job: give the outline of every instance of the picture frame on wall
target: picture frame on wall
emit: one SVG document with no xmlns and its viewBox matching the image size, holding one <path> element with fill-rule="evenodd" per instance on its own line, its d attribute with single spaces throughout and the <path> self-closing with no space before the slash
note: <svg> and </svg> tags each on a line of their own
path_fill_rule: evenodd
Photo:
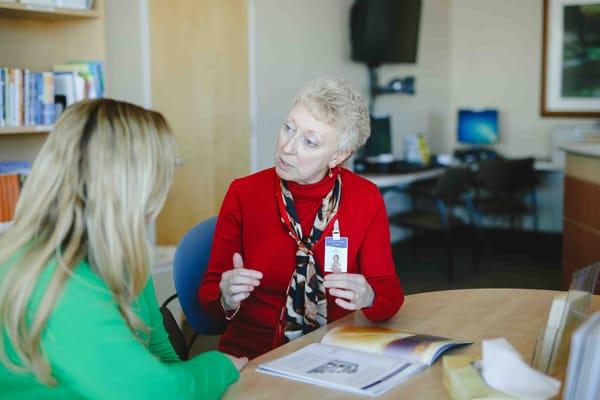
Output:
<svg viewBox="0 0 600 400">
<path fill-rule="evenodd" d="M 544 0 L 543 9 L 542 77 L 541 94 L 541 116 L 600 118 L 600 0 Z"/>
</svg>

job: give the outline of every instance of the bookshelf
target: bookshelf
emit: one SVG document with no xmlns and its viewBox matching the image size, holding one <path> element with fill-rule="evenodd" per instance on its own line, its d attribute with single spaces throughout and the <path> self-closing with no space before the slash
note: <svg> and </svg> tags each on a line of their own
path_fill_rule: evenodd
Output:
<svg viewBox="0 0 600 400">
<path fill-rule="evenodd" d="M 17 135 L 21 134 L 42 133 L 48 133 L 52 129 L 52 125 L 37 125 L 33 126 L 20 126 L 0 127 L 0 135 Z"/>
<path fill-rule="evenodd" d="M 100 14 L 97 9 L 89 10 L 77 10 L 55 7 L 49 7 L 27 4 L 3 2 L 0 0 L 0 16 L 12 18 L 59 20 L 75 18 L 96 18 L 100 16 Z"/>
<path fill-rule="evenodd" d="M 60 64 L 70 60 L 105 60 L 106 46 L 104 16 L 105 0 L 94 0 L 93 10 L 74 10 L 52 7 L 45 7 L 16 3 L 0 2 L 0 66 L 20 68 L 35 71 L 50 71 L 53 65 Z M 33 161 L 52 126 L 25 126 L 21 127 L 0 127 L 0 161 L 21 159 Z"/>
</svg>

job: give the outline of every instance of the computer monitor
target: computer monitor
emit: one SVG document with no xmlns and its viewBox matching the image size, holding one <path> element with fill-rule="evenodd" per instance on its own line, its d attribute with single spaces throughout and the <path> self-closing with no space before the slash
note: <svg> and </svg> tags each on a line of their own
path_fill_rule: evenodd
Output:
<svg viewBox="0 0 600 400">
<path fill-rule="evenodd" d="M 499 143 L 498 116 L 498 111 L 494 109 L 477 110 L 463 109 L 458 110 L 458 142 L 463 143 L 477 145 L 489 145 Z"/>
<path fill-rule="evenodd" d="M 381 116 L 370 115 L 371 134 L 365 145 L 365 150 L 364 154 L 366 158 L 376 158 L 385 155 L 392 155 L 391 136 L 391 124 L 389 115 L 379 115 Z"/>
</svg>

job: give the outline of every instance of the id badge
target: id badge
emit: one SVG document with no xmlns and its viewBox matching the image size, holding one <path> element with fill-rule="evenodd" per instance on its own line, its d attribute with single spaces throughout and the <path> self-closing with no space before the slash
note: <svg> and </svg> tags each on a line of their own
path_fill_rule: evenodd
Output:
<svg viewBox="0 0 600 400">
<path fill-rule="evenodd" d="M 348 238 L 339 236 L 339 230 L 334 228 L 333 235 L 325 238 L 325 248 L 324 267 L 324 271 L 335 273 L 343 273 L 347 272 L 348 252 Z M 335 227 L 337 228 L 338 224 L 336 220 Z"/>
</svg>

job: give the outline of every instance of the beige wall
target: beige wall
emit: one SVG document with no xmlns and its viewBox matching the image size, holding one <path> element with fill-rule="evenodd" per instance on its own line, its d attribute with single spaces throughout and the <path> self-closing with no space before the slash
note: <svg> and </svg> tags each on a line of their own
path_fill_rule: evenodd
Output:
<svg viewBox="0 0 600 400">
<path fill-rule="evenodd" d="M 447 126 L 446 120 L 449 97 L 449 0 L 424 0 L 422 5 L 417 60 L 416 64 L 399 64 L 385 65 L 380 68 L 380 83 L 384 84 L 394 77 L 414 76 L 416 80 L 416 92 L 415 96 L 401 95 L 387 95 L 378 97 L 376 104 L 376 111 L 390 114 L 392 118 L 393 140 L 394 153 L 398 156 L 402 156 L 402 140 L 406 135 L 418 133 L 425 135 L 433 151 L 437 152 L 445 150 Z"/>
<path fill-rule="evenodd" d="M 288 111 L 295 93 L 307 82 L 322 76 L 342 77 L 354 85 L 367 99 L 368 87 L 368 76 L 366 67 L 362 64 L 352 62 L 350 58 L 350 44 L 349 13 L 353 0 L 250 0 L 250 6 L 253 10 L 254 20 L 249 23 L 254 42 L 251 69 L 254 88 L 253 95 L 253 135 L 256 162 L 252 169 L 261 169 L 272 165 L 275 141 L 280 125 Z M 436 150 L 445 139 L 445 122 L 448 100 L 448 15 L 449 9 L 447 0 L 425 0 L 422 12 L 421 31 L 418 53 L 418 65 L 389 65 L 382 67 L 380 72 L 381 84 L 394 77 L 412 74 L 416 77 L 417 96 L 391 95 L 379 97 L 376 106 L 376 113 L 391 113 L 395 153 L 400 157 L 402 137 L 410 133 L 424 133 L 433 138 L 433 146 Z"/>
<path fill-rule="evenodd" d="M 262 169 L 272 165 L 276 137 L 282 122 L 290 108 L 294 95 L 307 82 L 322 76 L 332 76 L 344 78 L 355 85 L 366 94 L 366 71 L 361 65 L 350 62 L 348 15 L 351 0 L 254 0 L 249 3 L 253 10 L 254 19 L 251 23 L 254 46 L 253 64 L 251 68 L 254 82 L 253 128 L 257 165 L 253 165 L 253 169 Z"/>
<path fill-rule="evenodd" d="M 447 141 L 453 149 L 455 141 L 456 110 L 461 107 L 497 107 L 500 111 L 501 142 L 497 149 L 510 156 L 530 155 L 550 156 L 550 136 L 552 128 L 561 123 L 571 124 L 583 121 L 574 119 L 540 118 L 542 7 L 542 0 L 450 0 L 450 102 L 448 112 L 449 128 Z"/>
<path fill-rule="evenodd" d="M 151 107 L 150 66 L 149 51 L 148 0 L 106 0 L 105 12 L 106 30 L 106 83 L 109 95 L 114 98 L 127 101 L 145 107 Z"/>
<path fill-rule="evenodd" d="M 245 0 L 181 0 L 175 1 L 149 0 L 150 26 L 150 46 L 152 97 L 153 107 L 164 113 L 174 130 L 177 141 L 178 156 L 184 160 L 184 165 L 176 169 L 175 181 L 163 210 L 157 221 L 157 243 L 162 244 L 176 244 L 185 232 L 200 221 L 217 213 L 226 190 L 232 179 L 247 174 L 249 170 L 249 106 L 247 48 L 247 9 Z"/>
</svg>

